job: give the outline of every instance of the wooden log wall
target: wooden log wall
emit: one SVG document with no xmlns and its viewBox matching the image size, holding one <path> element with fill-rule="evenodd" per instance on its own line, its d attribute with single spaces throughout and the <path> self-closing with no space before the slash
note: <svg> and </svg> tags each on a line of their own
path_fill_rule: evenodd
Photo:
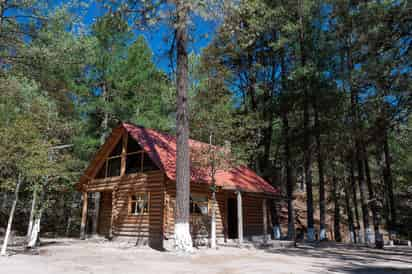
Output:
<svg viewBox="0 0 412 274">
<path fill-rule="evenodd" d="M 211 193 L 208 185 L 204 184 L 191 183 L 191 193 L 194 194 L 207 195 L 209 202 L 209 207 L 208 216 L 195 215 L 191 214 L 191 233 L 194 240 L 202 238 L 209 238 L 210 230 L 211 206 L 212 208 Z M 164 203 L 164 234 L 167 239 L 173 238 L 174 230 L 174 214 L 176 191 L 176 187 L 174 182 L 169 180 L 166 185 L 165 199 Z M 216 237 L 222 239 L 225 237 L 225 224 L 226 212 L 225 193 L 222 191 L 217 191 L 216 196 L 217 204 L 215 204 L 216 214 Z"/>
<path fill-rule="evenodd" d="M 245 192 L 242 196 L 243 211 L 244 217 L 243 216 L 244 225 L 243 223 L 244 235 L 246 236 L 263 235 L 263 211 L 262 202 L 263 198 L 258 196 L 249 195 Z"/>
<path fill-rule="evenodd" d="M 102 192 L 101 213 L 99 228 L 100 233 L 106 235 L 134 237 L 138 241 L 147 241 L 151 243 L 161 244 L 162 239 L 172 239 L 174 232 L 174 214 L 176 191 L 175 182 L 166 179 L 165 174 L 159 170 L 119 177 L 94 180 L 87 185 L 87 192 Z M 262 201 L 264 197 L 256 194 L 242 193 L 243 221 L 244 236 L 263 235 L 263 214 Z M 212 201 L 209 186 L 204 184 L 191 183 L 191 194 L 207 195 L 209 202 L 209 216 L 191 215 L 191 230 L 193 239 L 209 239 Z M 216 211 L 216 236 L 218 240 L 224 239 L 227 233 L 227 199 L 236 197 L 234 191 L 219 190 L 216 194 L 217 204 L 215 205 Z M 149 193 L 149 213 L 142 215 L 129 215 L 129 196 L 137 193 Z"/>
<path fill-rule="evenodd" d="M 139 242 L 157 245 L 161 244 L 163 230 L 163 206 L 164 184 L 164 172 L 160 171 L 152 171 L 124 176 L 90 181 L 87 187 L 87 192 L 99 192 L 108 193 L 103 200 L 103 208 L 110 207 L 110 214 L 114 214 L 112 218 L 104 218 L 105 212 L 102 216 L 104 219 L 103 223 L 99 226 L 99 230 L 103 231 L 108 234 L 112 233 L 113 236 L 124 236 L 133 237 Z M 149 209 L 148 213 L 140 215 L 133 215 L 129 214 L 129 200 L 130 196 L 138 193 L 147 193 L 149 201 Z"/>
<path fill-rule="evenodd" d="M 110 230 L 112 210 L 112 192 L 110 191 L 106 191 L 101 193 L 100 204 L 99 216 L 98 225 L 98 232 L 100 235 L 109 236 Z"/>
<path fill-rule="evenodd" d="M 122 180 L 117 186 L 115 190 L 115 201 L 113 229 L 113 234 L 116 236 L 128 236 L 140 238 L 147 238 L 153 240 L 157 239 L 160 240 L 162 233 L 162 216 L 164 176 L 161 171 L 154 171 L 143 174 L 138 174 L 138 176 L 130 176 L 126 179 Z M 139 215 L 129 215 L 129 196 L 136 193 L 148 193 L 149 205 L 149 211 L 147 214 Z"/>
</svg>

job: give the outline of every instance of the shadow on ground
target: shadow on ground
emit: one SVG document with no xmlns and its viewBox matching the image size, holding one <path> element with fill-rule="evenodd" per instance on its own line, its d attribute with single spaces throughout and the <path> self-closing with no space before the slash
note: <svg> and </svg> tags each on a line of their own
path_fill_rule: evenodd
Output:
<svg viewBox="0 0 412 274">
<path fill-rule="evenodd" d="M 359 246 L 331 243 L 323 243 L 321 244 L 307 244 L 299 245 L 295 248 L 273 249 L 267 249 L 266 252 L 276 254 L 287 255 L 293 257 L 303 257 L 323 259 L 329 259 L 337 262 L 339 266 L 333 266 L 327 267 L 329 271 L 333 272 L 358 274 L 363 273 L 393 273 L 412 274 L 412 249 L 403 247 L 389 247 L 382 249 L 376 249 L 363 246 Z M 411 268 L 399 268 L 380 266 L 375 264 L 393 264 L 394 262 L 406 264 L 411 266 Z M 321 268 L 326 266 L 325 265 L 320 262 L 314 264 Z"/>
<path fill-rule="evenodd" d="M 372 274 L 370 273 L 377 274 L 412 274 L 412 268 L 404 268 L 386 267 L 382 267 L 354 266 L 349 266 L 347 267 L 333 268 L 329 268 L 328 271 L 335 272 L 353 274 Z"/>
</svg>

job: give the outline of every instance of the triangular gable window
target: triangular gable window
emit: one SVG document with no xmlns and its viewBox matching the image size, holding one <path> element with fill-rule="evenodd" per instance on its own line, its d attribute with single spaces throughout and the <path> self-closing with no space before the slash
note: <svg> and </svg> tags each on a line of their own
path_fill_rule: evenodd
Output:
<svg viewBox="0 0 412 274">
<path fill-rule="evenodd" d="M 132 136 L 128 135 L 127 144 L 126 165 L 125 174 L 131 174 L 145 172 L 150 171 L 159 170 L 158 166 L 153 162 L 149 156 Z M 96 176 L 96 179 L 104 179 L 102 178 L 121 176 L 121 164 L 123 141 L 121 138 L 119 141 L 106 159 Z"/>
<path fill-rule="evenodd" d="M 133 137 L 129 135 L 128 138 L 127 152 L 126 165 L 126 174 L 131 174 L 135 173 L 151 171 L 160 169 L 157 166 L 144 151 L 138 143 Z"/>
<path fill-rule="evenodd" d="M 100 179 L 108 177 L 113 177 L 120 176 L 121 170 L 121 164 L 122 142 L 122 138 L 120 138 L 120 139 L 114 148 L 111 152 L 109 156 L 104 163 L 99 171 L 96 176 L 96 179 Z"/>
<path fill-rule="evenodd" d="M 129 134 L 128 136 L 127 149 L 127 153 L 133 153 L 143 151 L 142 147 L 141 147 L 135 139 Z"/>
</svg>

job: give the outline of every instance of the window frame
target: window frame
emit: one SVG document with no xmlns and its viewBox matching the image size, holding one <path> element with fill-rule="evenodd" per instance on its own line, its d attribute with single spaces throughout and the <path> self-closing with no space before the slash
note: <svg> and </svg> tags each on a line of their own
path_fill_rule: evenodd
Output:
<svg viewBox="0 0 412 274">
<path fill-rule="evenodd" d="M 145 152 L 144 150 L 141 150 L 139 151 L 128 153 L 125 154 L 125 171 L 125 175 L 129 175 L 134 174 L 143 173 L 143 159 Z M 137 154 L 141 154 L 139 171 L 134 173 L 127 173 L 127 157 L 131 155 L 135 155 Z"/>
<path fill-rule="evenodd" d="M 150 208 L 150 192 L 145 192 L 139 191 L 141 192 L 135 192 L 129 193 L 128 198 L 128 215 L 131 216 L 144 216 L 149 214 Z M 132 200 L 132 197 L 134 196 L 138 197 L 139 196 L 143 197 L 146 196 L 147 198 L 147 208 L 146 212 L 134 213 L 132 213 L 132 203 L 136 203 L 136 207 L 137 205 L 137 201 L 139 201 L 138 199 L 134 200 Z"/>
<path fill-rule="evenodd" d="M 147 159 L 153 162 L 148 155 L 145 150 L 140 147 L 141 149 L 137 151 L 127 153 L 129 135 L 125 135 L 127 136 L 123 136 L 120 142 L 122 143 L 122 152 L 118 155 L 114 155 L 110 156 L 110 154 L 104 158 L 104 161 L 99 170 L 94 177 L 95 180 L 107 180 L 113 178 L 118 178 L 123 176 L 127 176 L 135 174 L 139 174 L 146 173 L 151 171 L 160 170 L 160 168 L 154 163 L 153 163 L 156 167 L 156 169 L 144 171 L 144 164 L 146 159 Z M 127 173 L 127 162 L 128 156 L 136 155 L 140 153 L 140 163 L 137 169 L 139 171 L 135 172 Z M 113 176 L 108 176 L 109 170 L 109 161 L 118 158 L 121 163 L 119 175 Z M 102 171 L 100 170 L 104 168 L 103 177 L 97 178 L 98 174 Z M 124 170 L 123 172 L 122 165 L 123 160 L 124 162 Z M 117 145 L 116 146 L 112 149 L 116 149 Z"/>
<path fill-rule="evenodd" d="M 121 155 L 111 156 L 106 158 L 105 163 L 106 161 L 105 167 L 106 165 L 105 175 L 104 179 L 111 178 L 121 177 L 122 176 L 121 172 L 122 173 L 121 167 L 122 155 L 120 154 Z M 109 170 L 109 161 L 117 158 L 119 158 L 120 162 L 119 173 L 119 175 L 115 176 L 108 176 Z"/>
</svg>

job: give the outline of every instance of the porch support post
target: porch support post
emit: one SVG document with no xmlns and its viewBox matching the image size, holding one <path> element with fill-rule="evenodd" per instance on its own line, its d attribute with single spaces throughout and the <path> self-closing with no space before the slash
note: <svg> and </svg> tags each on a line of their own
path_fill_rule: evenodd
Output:
<svg viewBox="0 0 412 274">
<path fill-rule="evenodd" d="M 238 238 L 239 244 L 242 244 L 243 242 L 243 222 L 242 203 L 242 195 L 240 191 L 237 191 L 237 210 L 238 228 Z"/>
<path fill-rule="evenodd" d="M 94 208 L 92 226 L 92 235 L 97 235 L 98 225 L 99 215 L 100 207 L 100 203 L 101 193 L 99 192 L 94 192 L 93 194 Z"/>
<path fill-rule="evenodd" d="M 266 243 L 268 239 L 267 238 L 268 219 L 267 204 L 267 199 L 263 199 L 262 203 L 263 219 L 263 237 L 264 243 Z"/>
<path fill-rule="evenodd" d="M 80 239 L 84 240 L 86 237 L 86 226 L 87 218 L 88 200 L 88 194 L 87 192 L 83 192 L 82 196 L 83 200 L 82 217 L 81 221 L 80 234 Z"/>
</svg>

